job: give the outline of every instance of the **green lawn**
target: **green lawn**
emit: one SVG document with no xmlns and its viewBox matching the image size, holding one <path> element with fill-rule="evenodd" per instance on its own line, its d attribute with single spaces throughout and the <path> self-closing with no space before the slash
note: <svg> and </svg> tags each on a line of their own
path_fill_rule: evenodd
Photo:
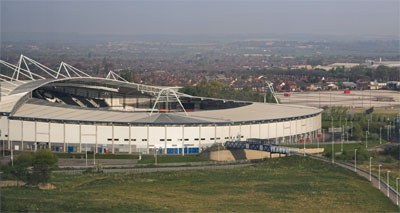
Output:
<svg viewBox="0 0 400 213">
<path fill-rule="evenodd" d="M 334 146 L 334 151 L 337 152 L 341 152 L 343 146 L 343 151 L 354 151 L 354 149 L 361 150 L 366 150 L 365 145 L 365 141 L 361 141 L 357 143 L 346 143 L 346 141 L 344 141 L 342 146 L 341 141 L 335 141 Z M 332 149 L 332 145 L 331 143 L 329 144 L 319 144 L 319 149 L 320 148 L 324 148 L 324 153 L 331 153 Z M 304 144 L 289 144 L 287 145 L 283 145 L 281 146 L 293 147 L 302 149 L 304 146 Z M 376 146 L 380 143 L 376 141 L 368 141 L 368 148 L 371 148 Z M 306 143 L 306 148 L 317 148 L 318 144 L 316 143 L 311 143 L 313 144 Z"/>
<path fill-rule="evenodd" d="M 1 193 L 2 205 L 2 211 L 6 211 L 83 212 L 97 212 L 167 211 L 228 212 L 280 211 L 303 212 L 329 211 L 340 212 L 375 212 L 380 211 L 393 212 L 398 211 L 397 207 L 367 181 L 348 171 L 330 164 L 307 158 L 292 156 L 284 158 L 267 160 L 263 163 L 254 166 L 229 170 L 199 171 L 189 171 L 147 174 L 91 174 L 72 176 L 61 175 L 54 177 L 53 182 L 58 189 L 51 191 L 42 191 L 38 189 L 25 187 L 17 188 L 3 188 Z"/>
</svg>

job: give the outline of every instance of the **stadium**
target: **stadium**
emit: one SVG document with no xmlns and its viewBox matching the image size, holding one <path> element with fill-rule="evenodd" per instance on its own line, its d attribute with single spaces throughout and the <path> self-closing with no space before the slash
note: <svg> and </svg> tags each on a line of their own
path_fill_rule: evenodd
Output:
<svg viewBox="0 0 400 213">
<path fill-rule="evenodd" d="M 94 77 L 63 62 L 55 70 L 22 55 L 16 65 L 1 60 L 0 87 L 1 96 L 0 107 L 0 137 L 2 148 L 8 150 L 27 150 L 50 149 L 55 152 L 76 152 L 93 151 L 97 153 L 152 153 L 156 151 L 163 154 L 192 154 L 201 152 L 204 148 L 234 140 L 263 139 L 271 141 L 276 144 L 310 142 L 314 141 L 319 137 L 321 128 L 321 109 L 310 107 L 280 104 L 261 103 L 200 97 L 190 95 L 179 92 L 179 87 L 169 87 L 153 86 L 129 82 L 110 70 L 106 78 Z"/>
</svg>

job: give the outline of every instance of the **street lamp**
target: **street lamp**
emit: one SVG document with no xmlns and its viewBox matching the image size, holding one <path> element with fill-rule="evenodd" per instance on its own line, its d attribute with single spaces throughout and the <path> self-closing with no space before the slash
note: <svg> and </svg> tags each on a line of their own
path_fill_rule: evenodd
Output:
<svg viewBox="0 0 400 213">
<path fill-rule="evenodd" d="M 332 134 L 332 163 L 334 163 L 334 133 L 333 122 L 333 118 L 331 115 L 331 122 L 332 130 L 331 128 Z"/>
<path fill-rule="evenodd" d="M 354 161 L 354 171 L 356 172 L 357 171 L 356 168 L 356 163 L 357 153 L 357 149 L 354 149 L 354 158 L 355 156 Z"/>
<path fill-rule="evenodd" d="M 378 188 L 381 189 L 381 181 L 380 178 L 381 180 L 380 174 L 381 166 L 383 165 L 379 164 L 378 169 L 378 177 L 379 181 L 378 182 Z"/>
<path fill-rule="evenodd" d="M 343 148 L 344 136 L 344 124 L 342 127 L 341 141 L 341 152 L 343 152 Z"/>
<path fill-rule="evenodd" d="M 87 148 L 87 144 L 86 142 L 85 151 L 85 159 L 86 157 L 85 162 L 85 166 L 87 169 L 88 165 L 88 157 Z"/>
<path fill-rule="evenodd" d="M 382 131 L 382 127 L 380 127 L 380 141 L 379 139 L 380 143 L 381 145 L 382 143 L 382 135 L 381 137 Z"/>
<path fill-rule="evenodd" d="M 155 164 L 157 167 L 157 148 L 155 148 L 155 156 L 154 154 L 155 158 Z"/>
<path fill-rule="evenodd" d="M 372 161 L 373 157 L 370 157 L 370 163 L 369 168 L 370 172 L 369 170 L 370 173 L 369 176 L 370 174 L 369 179 L 371 182 L 372 180 Z"/>
<path fill-rule="evenodd" d="M 351 121 L 351 127 L 350 132 L 350 136 L 353 137 L 353 121 Z"/>
<path fill-rule="evenodd" d="M 366 145 L 365 143 L 366 148 L 368 148 L 368 142 L 367 144 L 368 140 L 368 131 L 366 131 L 365 138 Z"/>
<path fill-rule="evenodd" d="M 398 187 L 399 183 L 399 179 L 400 179 L 398 176 L 396 179 L 396 189 L 397 193 L 396 200 L 397 205 L 399 206 L 399 188 Z"/>
<path fill-rule="evenodd" d="M 389 175 L 391 171 L 389 169 L 387 172 L 387 195 L 389 198 Z"/>
</svg>

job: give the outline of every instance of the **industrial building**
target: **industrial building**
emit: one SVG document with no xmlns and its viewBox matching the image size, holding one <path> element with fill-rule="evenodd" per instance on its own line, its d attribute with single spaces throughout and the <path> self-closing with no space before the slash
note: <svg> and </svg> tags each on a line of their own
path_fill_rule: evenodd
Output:
<svg viewBox="0 0 400 213">
<path fill-rule="evenodd" d="M 2 149 L 11 150 L 34 150 L 47 148 L 57 152 L 74 152 L 93 151 L 97 153 L 150 153 L 156 150 L 163 154 L 187 154 L 198 153 L 204 148 L 217 143 L 223 144 L 227 141 L 255 138 L 272 140 L 276 143 L 295 143 L 316 141 L 321 128 L 321 109 L 310 107 L 280 104 L 260 103 L 192 96 L 179 92 L 179 87 L 160 87 L 128 82 L 112 71 L 105 78 L 93 77 L 63 62 L 55 70 L 25 56 L 22 56 L 16 65 L 0 60 L 2 67 L 12 71 L 0 73 L 1 84 L 0 119 L 0 137 Z"/>
</svg>

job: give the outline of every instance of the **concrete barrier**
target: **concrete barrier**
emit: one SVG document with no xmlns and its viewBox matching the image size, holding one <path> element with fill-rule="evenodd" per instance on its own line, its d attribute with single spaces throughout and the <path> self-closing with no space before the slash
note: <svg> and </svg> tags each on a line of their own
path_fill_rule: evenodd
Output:
<svg viewBox="0 0 400 213">
<path fill-rule="evenodd" d="M 306 154 L 315 154 L 322 153 L 324 152 L 324 148 L 306 148 L 305 151 Z M 298 153 L 302 153 L 302 154 L 304 153 L 304 149 L 299 148 Z"/>
<path fill-rule="evenodd" d="M 273 158 L 286 156 L 286 154 L 273 153 L 262 151 L 255 150 L 241 149 L 231 149 L 233 150 L 228 150 L 212 151 L 208 154 L 208 158 L 211 160 L 218 161 L 229 161 L 247 159 L 251 160 L 256 159 Z"/>
</svg>

